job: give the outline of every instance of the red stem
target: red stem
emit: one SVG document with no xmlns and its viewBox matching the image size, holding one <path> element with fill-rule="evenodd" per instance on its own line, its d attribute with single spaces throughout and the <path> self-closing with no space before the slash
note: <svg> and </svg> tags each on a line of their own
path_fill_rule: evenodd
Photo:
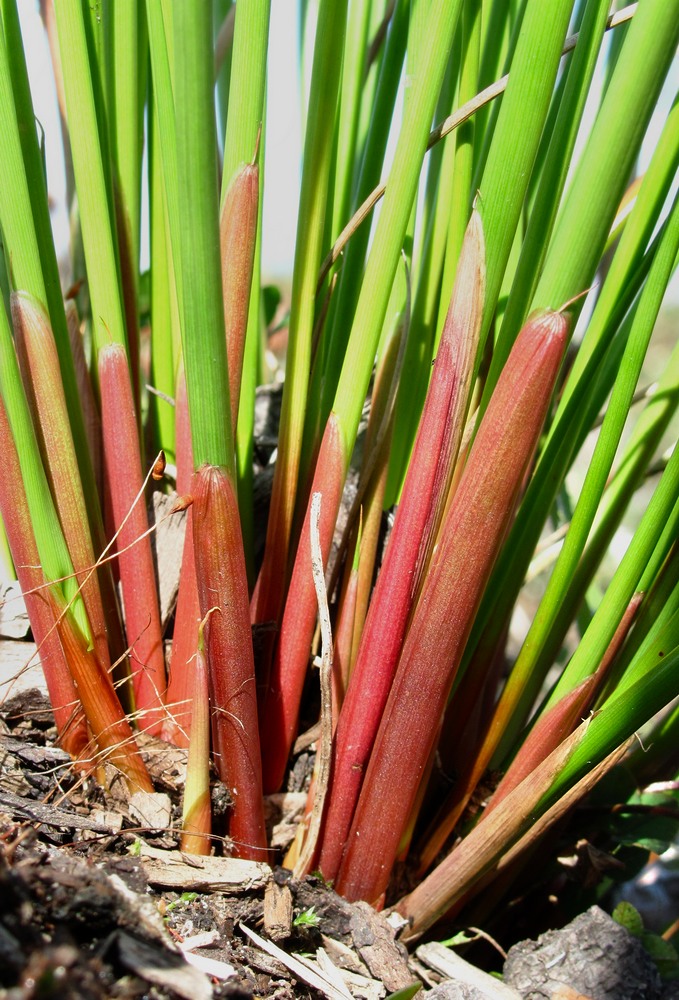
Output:
<svg viewBox="0 0 679 1000">
<path fill-rule="evenodd" d="M 194 553 L 193 524 L 193 510 L 189 506 L 186 518 L 186 527 L 174 628 L 166 702 L 168 718 L 162 732 L 163 738 L 179 746 L 188 747 L 191 728 L 193 697 L 193 682 L 190 664 L 198 647 L 198 627 L 201 619 Z M 192 447 L 184 370 L 182 365 L 178 374 L 175 405 L 176 431 L 177 490 L 181 497 L 190 491 L 193 467 Z"/>
<path fill-rule="evenodd" d="M 154 565 L 149 537 L 142 537 L 149 527 L 142 485 L 141 460 L 136 416 L 126 352 L 120 344 L 110 344 L 99 350 L 98 363 L 101 399 L 105 481 L 109 495 L 116 530 L 121 528 L 116 542 L 121 554 L 118 560 L 125 612 L 125 625 L 128 644 L 131 648 L 132 677 L 137 710 L 141 713 L 139 721 L 141 728 L 158 733 L 165 718 L 164 699 L 166 684 L 164 653 Z M 131 548 L 126 548 L 139 539 Z"/>
<path fill-rule="evenodd" d="M 484 290 L 484 250 L 482 229 L 477 212 L 473 214 L 465 240 L 456 282 L 410 464 L 388 548 L 370 604 L 355 665 L 338 724 L 331 795 L 319 865 L 326 879 L 336 878 L 366 768 L 396 670 L 409 617 L 424 564 L 441 515 L 461 438 L 479 332 Z"/>
<path fill-rule="evenodd" d="M 544 421 L 567 337 L 568 323 L 561 314 L 551 313 L 532 318 L 520 332 L 480 427 L 455 496 L 446 513 L 406 640 L 369 764 L 337 880 L 337 890 L 351 899 L 376 900 L 386 889 L 401 836 L 412 809 L 475 614 L 503 538 Z"/>
<path fill-rule="evenodd" d="M 264 861 L 267 844 L 264 822 L 256 690 L 249 610 L 247 578 L 237 500 L 233 485 L 222 469 L 205 465 L 194 474 L 192 493 L 194 498 L 193 513 L 194 551 L 202 618 L 209 616 L 206 628 L 214 753 L 220 777 L 232 795 L 233 807 L 228 829 L 238 856 Z"/>
<path fill-rule="evenodd" d="M 317 612 L 317 604 L 311 568 L 311 557 L 308 541 L 310 537 L 310 502 L 300 536 L 301 540 L 296 556 L 269 684 L 265 694 L 261 722 L 264 788 L 267 793 L 280 789 L 296 730 L 301 696 L 308 665 Z M 344 450 L 336 417 L 331 412 L 324 434 L 310 495 L 320 491 L 322 497 L 319 533 L 324 567 L 328 560 L 345 478 Z"/>
</svg>

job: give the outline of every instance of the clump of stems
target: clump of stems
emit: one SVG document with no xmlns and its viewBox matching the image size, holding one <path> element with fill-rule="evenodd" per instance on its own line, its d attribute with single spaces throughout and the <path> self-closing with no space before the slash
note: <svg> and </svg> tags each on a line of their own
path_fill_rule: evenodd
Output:
<svg viewBox="0 0 679 1000">
<path fill-rule="evenodd" d="M 410 939 L 472 907 L 525 896 L 526 864 L 587 795 L 617 793 L 625 767 L 639 783 L 675 778 L 679 682 L 679 451 L 661 463 L 679 401 L 679 352 L 657 322 L 679 255 L 679 202 L 672 186 L 679 162 L 679 104 L 662 96 L 679 37 L 675 5 L 651 0 L 609 14 L 609 0 L 540 0 L 499 4 L 489 0 L 321 0 L 303 40 L 305 133 L 280 420 L 273 463 L 268 520 L 255 519 L 255 388 L 266 372 L 271 293 L 262 276 L 266 179 L 278 164 L 266 144 L 268 68 L 270 0 L 88 5 L 76 0 L 43 3 L 61 104 L 73 244 L 62 288 L 16 0 L 1 0 L 0 13 L 0 129 L 2 137 L 0 304 L 0 555 L 23 589 L 62 744 L 83 767 L 105 760 L 122 772 L 131 790 L 153 790 L 135 733 L 189 748 L 180 845 L 204 855 L 224 842 L 239 857 L 280 861 L 266 839 L 265 796 L 285 788 L 298 741 L 317 752 L 315 775 L 292 852 L 299 872 L 318 868 L 346 897 L 395 906 L 408 918 Z M 184 517 L 175 606 L 161 609 L 156 557 L 163 527 L 149 519 L 153 493 L 177 488 L 167 518 Z M 215 773 L 229 794 L 225 828 L 214 838 L 209 780 Z M 666 118 L 642 176 L 634 168 L 658 109 Z M 324 573 L 322 714 L 317 707 L 318 617 Z M 523 634 L 515 634 L 529 580 L 537 605 Z M 629 750 L 643 726 L 648 755 Z M 147 235 L 140 210 L 146 195 L 152 214 Z M 621 529 L 632 538 L 623 556 L 615 546 Z M 658 383 L 653 395 L 638 392 L 650 374 Z M 383 196 L 372 232 L 367 217 Z"/>
</svg>

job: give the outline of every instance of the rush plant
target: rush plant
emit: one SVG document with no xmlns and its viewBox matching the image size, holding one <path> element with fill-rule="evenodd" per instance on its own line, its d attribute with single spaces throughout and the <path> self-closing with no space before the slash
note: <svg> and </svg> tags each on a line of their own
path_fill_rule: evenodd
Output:
<svg viewBox="0 0 679 1000">
<path fill-rule="evenodd" d="M 234 855 L 276 861 L 265 827 L 264 796 L 284 788 L 297 737 L 319 721 L 307 810 L 286 861 L 299 875 L 317 869 L 345 896 L 399 909 L 411 939 L 487 900 L 521 896 L 528 880 L 526 862 L 595 789 L 676 778 L 679 729 L 679 451 L 666 452 L 679 399 L 679 352 L 658 317 L 679 256 L 679 101 L 666 91 L 679 36 L 677 7 L 667 0 L 647 0 L 611 11 L 609 0 L 323 0 L 301 2 L 305 134 L 280 419 L 267 523 L 253 518 L 254 391 L 266 368 L 267 308 L 261 268 L 268 51 L 270 0 L 42 1 L 61 106 L 73 238 L 66 282 L 61 283 L 51 231 L 40 127 L 35 122 L 16 0 L 0 0 L 0 216 L 3 302 L 0 308 L 0 553 L 23 589 L 62 744 L 84 768 L 108 759 L 135 790 L 153 788 L 135 741 L 139 731 L 188 749 L 182 849 L 206 854 L 226 839 Z M 162 620 L 149 515 L 151 492 L 177 489 L 166 516 L 186 518 L 178 597 L 168 626 Z M 227 826 L 212 840 L 210 766 L 230 792 Z M 148 233 L 141 225 L 142 192 L 150 207 Z"/>
</svg>

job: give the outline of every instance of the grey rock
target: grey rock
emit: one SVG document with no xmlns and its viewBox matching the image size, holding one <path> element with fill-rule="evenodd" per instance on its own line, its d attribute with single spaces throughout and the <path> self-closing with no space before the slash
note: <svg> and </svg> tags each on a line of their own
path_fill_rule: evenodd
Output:
<svg viewBox="0 0 679 1000">
<path fill-rule="evenodd" d="M 662 983 L 655 965 L 639 941 L 596 905 L 561 930 L 546 932 L 536 941 L 521 942 L 511 948 L 504 966 L 504 981 L 515 988 L 525 1000 L 550 1000 L 555 993 L 568 987 L 593 1000 L 662 1000 Z"/>
</svg>

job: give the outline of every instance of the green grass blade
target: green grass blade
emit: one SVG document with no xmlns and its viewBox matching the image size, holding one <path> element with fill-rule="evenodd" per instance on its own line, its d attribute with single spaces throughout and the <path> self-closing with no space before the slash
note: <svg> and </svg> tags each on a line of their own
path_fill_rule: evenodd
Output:
<svg viewBox="0 0 679 1000">
<path fill-rule="evenodd" d="M 547 703 L 547 708 L 592 671 L 603 655 L 618 622 L 638 583 L 647 562 L 652 554 L 661 531 L 673 508 L 679 486 L 679 449 L 673 455 L 612 581 L 608 588 L 591 624 Z"/>
<path fill-rule="evenodd" d="M 356 209 L 379 182 L 406 49 L 409 7 L 409 0 L 399 0 L 392 18 L 377 85 L 375 99 L 352 203 L 352 210 Z M 340 373 L 346 347 L 347 331 L 344 316 L 353 316 L 358 298 L 370 233 L 369 225 L 362 225 L 354 234 L 347 247 L 339 272 L 338 285 L 332 297 L 327 324 L 328 332 L 323 342 L 324 357 L 316 360 L 310 393 L 311 401 L 321 396 L 320 382 L 323 381 L 323 400 L 330 407 Z M 312 440 L 322 422 L 321 415 L 315 412 L 309 415 L 305 429 L 305 443 Z"/>
<path fill-rule="evenodd" d="M 616 471 L 601 500 L 597 514 L 597 521 L 588 541 L 587 546 L 572 576 L 559 612 L 559 621 L 571 622 L 618 526 L 635 490 L 641 482 L 664 433 L 679 404 L 679 345 L 677 345 L 652 397 L 636 424 Z M 645 574 L 652 581 L 656 576 L 650 563 Z M 635 621 L 634 636 L 639 635 L 641 614 Z M 648 588 L 643 579 L 639 588 L 644 591 Z"/>
<path fill-rule="evenodd" d="M 221 193 L 222 205 L 237 168 L 253 160 L 256 150 L 258 135 L 263 119 L 267 51 L 269 28 L 270 0 L 239 0 L 235 22 L 228 111 L 227 118 Z"/>
<path fill-rule="evenodd" d="M 174 341 L 180 337 L 178 307 L 168 221 L 167 203 L 161 154 L 159 126 L 154 102 L 148 112 L 150 126 L 149 159 L 150 185 L 150 255 L 151 384 L 154 388 L 172 399 L 175 397 L 175 373 L 178 360 L 175 356 Z M 157 448 L 163 449 L 169 462 L 176 463 L 175 438 L 175 409 L 161 396 L 151 395 L 150 405 Z"/>
<path fill-rule="evenodd" d="M 94 551 L 99 553 L 105 545 L 100 505 L 83 418 L 60 285 L 59 271 L 52 237 L 42 158 L 38 144 L 15 3 L 5 0 L 3 8 L 4 35 L 0 50 L 0 84 L 4 93 L 0 109 L 2 119 L 6 170 L 11 178 L 0 192 L 0 219 L 11 253 L 14 288 L 29 293 L 49 314 L 59 359 L 59 365 L 79 473 L 72 471 L 68 478 L 79 499 L 80 517 L 79 532 L 86 531 L 88 522 Z M 102 567 L 98 574 L 106 612 L 110 643 L 114 658 L 121 655 L 124 647 L 115 638 L 121 636 L 117 603 L 109 567 Z M 5 55 L 11 51 L 10 65 L 16 106 L 12 99 Z M 52 455 L 57 462 L 64 456 Z"/>
<path fill-rule="evenodd" d="M 571 58 L 564 91 L 541 174 L 535 200 L 532 207 L 525 239 L 499 336 L 497 349 L 501 358 L 523 323 L 536 287 L 557 213 L 577 135 L 603 36 L 609 5 L 607 0 L 592 0 L 587 6 L 575 51 Z"/>
<path fill-rule="evenodd" d="M 118 250 L 109 176 L 110 172 L 105 156 L 105 143 L 99 132 L 94 78 L 90 67 L 84 15 L 81 0 L 66 0 L 56 5 L 56 10 L 72 151 L 88 280 L 92 305 L 92 326 L 96 351 L 109 342 L 127 345 L 126 329 L 118 263 Z"/>
<path fill-rule="evenodd" d="M 147 52 L 147 32 L 143 4 L 123 3 L 112 7 L 111 41 L 112 49 L 112 103 L 113 113 L 108 116 L 111 139 L 111 153 L 124 209 L 127 236 L 130 242 L 135 290 L 138 280 L 141 204 L 141 172 L 143 141 L 143 110 L 145 101 Z"/>
<path fill-rule="evenodd" d="M 568 624 L 563 619 L 564 599 L 583 551 L 604 490 L 637 383 L 648 345 L 679 247 L 679 202 L 676 204 L 672 219 L 657 254 L 639 304 L 605 417 L 565 542 L 514 668 L 518 677 L 527 677 L 536 667 L 540 676 L 557 653 Z"/>
<path fill-rule="evenodd" d="M 319 11 L 310 105 L 305 140 L 302 179 L 293 275 L 285 388 L 280 419 L 278 456 L 274 478 L 264 561 L 253 607 L 253 621 L 276 620 L 280 614 L 301 455 L 311 353 L 316 285 L 321 256 L 333 145 L 334 128 L 345 28 L 346 0 L 324 0 Z"/>
<path fill-rule="evenodd" d="M 585 724 L 583 737 L 575 749 L 550 790 L 548 798 L 552 801 L 609 753 L 628 739 L 676 696 L 679 689 L 679 645 L 660 656 L 657 648 L 652 648 L 637 662 L 637 677 L 629 686 L 615 693 Z"/>
<path fill-rule="evenodd" d="M 390 293 L 416 193 L 419 174 L 426 147 L 429 129 L 443 76 L 461 6 L 461 0 L 444 3 L 439 0 L 432 0 L 427 20 L 428 58 L 417 74 L 407 106 L 383 204 L 358 301 L 348 348 L 335 395 L 333 409 L 338 418 L 347 459 L 352 450 L 381 330 L 387 310 Z"/>
<path fill-rule="evenodd" d="M 424 329 L 432 329 L 428 345 L 429 357 L 435 356 L 448 308 L 469 211 L 475 129 L 474 119 L 470 119 L 458 129 L 445 145 L 443 152 L 439 190 L 431 237 L 431 258 L 436 262 L 428 276 L 426 302 L 421 289 L 422 277 L 418 286 L 413 313 L 413 324 L 416 329 L 422 312 Z M 429 379 L 426 363 L 418 365 L 419 378 L 403 380 L 398 399 L 390 461 L 386 504 L 394 503 L 400 494 Z M 462 9 L 461 32 L 462 59 L 455 103 L 459 107 L 478 93 L 479 52 L 481 14 L 477 3 L 466 2 Z"/>
<path fill-rule="evenodd" d="M 665 652 L 679 643 L 679 637 L 675 637 L 677 613 L 679 609 L 679 561 L 675 546 L 664 564 L 653 585 L 645 595 L 638 614 L 635 619 L 635 626 L 621 653 L 616 659 L 611 677 L 605 693 L 613 694 L 624 689 L 636 676 L 640 660 L 654 644 L 658 660 L 658 652 Z M 676 508 L 671 519 L 674 523 L 676 538 Z M 668 632 L 668 628 L 675 628 L 674 632 Z"/>
<path fill-rule="evenodd" d="M 670 111 L 651 163 L 638 193 L 633 211 L 628 219 L 600 296 L 595 314 L 590 322 L 581 347 L 577 355 L 557 413 L 557 419 L 567 404 L 581 373 L 595 349 L 611 311 L 617 307 L 621 291 L 645 249 L 657 222 L 679 164 L 679 97 Z"/>
<path fill-rule="evenodd" d="M 480 613 L 470 640 L 470 653 L 482 636 L 491 649 L 514 601 L 546 517 L 557 493 L 559 485 L 593 419 L 589 414 L 601 406 L 611 385 L 601 381 L 599 368 L 609 352 L 609 346 L 654 256 L 658 240 L 644 256 L 644 250 L 656 224 L 677 164 L 675 107 L 671 114 L 612 263 L 593 316 L 565 387 L 541 457 Z M 492 615 L 490 609 L 496 600 Z"/>
<path fill-rule="evenodd" d="M 354 183 L 355 158 L 358 130 L 360 105 L 364 80 L 366 52 L 372 0 L 353 0 L 349 6 L 345 53 L 342 70 L 336 142 L 337 146 L 331 228 L 331 235 L 333 239 L 341 230 L 348 220 L 350 213 L 351 196 Z"/>
<path fill-rule="evenodd" d="M 15 0 L 3 0 L 4 35 L 0 42 L 0 130 L 3 136 L 3 166 L 5 181 L 0 187 L 0 220 L 4 238 L 10 251 L 13 286 L 28 292 L 41 303 L 49 313 L 58 353 L 61 373 L 92 530 L 96 538 L 95 523 L 98 519 L 98 504 L 80 404 L 61 291 L 59 273 L 52 235 L 42 158 L 39 149 Z"/>
<path fill-rule="evenodd" d="M 679 21 L 673 8 L 662 0 L 647 0 L 640 4 L 632 21 L 613 77 L 586 148 L 561 208 L 541 279 L 533 301 L 534 308 L 552 303 L 559 305 L 590 286 L 636 155 L 679 38 Z"/>
<path fill-rule="evenodd" d="M 182 274 L 180 262 L 181 247 L 178 228 L 179 198 L 179 186 L 177 170 L 177 140 L 173 83 L 174 71 L 174 54 L 171 9 L 165 4 L 148 2 L 146 6 L 154 108 L 154 117 L 158 132 L 158 151 L 162 164 L 166 200 L 167 222 L 170 238 L 170 249 L 174 272 L 175 287 L 180 317 L 182 310 Z M 175 365 L 179 362 L 175 356 Z"/>
<path fill-rule="evenodd" d="M 441 286 L 439 311 L 436 329 L 436 344 L 439 340 L 453 286 L 465 229 L 464 219 L 470 196 L 473 165 L 473 154 L 476 143 L 477 119 L 472 118 L 460 126 L 455 132 L 453 141 L 455 145 L 452 188 L 445 260 Z M 457 103 L 461 106 L 478 92 L 481 86 L 480 69 L 480 48 L 481 16 L 475 3 L 467 3 L 463 10 L 463 52 Z"/>
<path fill-rule="evenodd" d="M 207 4 L 186 2 L 173 7 L 175 35 L 183 41 L 175 49 L 175 73 L 178 194 L 178 234 L 181 240 L 182 335 L 195 469 L 206 463 L 224 467 L 233 483 L 235 479 L 235 464 L 229 403 L 229 392 L 221 285 L 217 189 L 209 180 L 216 177 L 216 130 L 214 112 L 211 12 Z"/>
<path fill-rule="evenodd" d="M 263 176 L 261 131 L 263 122 L 270 10 L 270 0 L 246 0 L 237 7 L 231 58 L 231 69 L 222 179 L 221 212 L 225 210 L 228 194 L 239 170 L 247 163 L 259 162 L 258 200 L 256 210 L 256 231 L 261 231 L 261 219 Z M 232 416 L 241 451 L 251 455 L 251 436 L 254 417 L 254 391 L 256 356 L 252 351 L 253 338 L 258 330 L 260 275 L 260 255 L 256 245 L 252 251 L 254 264 L 249 289 L 241 288 L 240 294 L 249 298 L 248 314 L 254 308 L 253 323 L 238 325 L 242 333 L 242 341 L 237 348 L 233 339 L 227 348 L 230 375 Z M 251 473 L 238 477 L 248 488 L 248 496 L 242 496 L 239 489 L 239 506 L 245 515 L 244 525 L 251 525 L 247 533 L 250 575 L 252 571 L 252 518 Z M 248 391 L 245 401 L 244 423 L 240 423 L 238 406 L 243 378 L 243 355 L 246 350 L 247 329 L 250 329 L 250 352 L 246 377 Z M 237 316 L 227 316 L 225 311 L 226 336 L 231 339 Z M 227 306 L 228 280 L 223 280 L 225 310 Z M 229 262 L 224 259 L 221 266 L 228 274 Z"/>
<path fill-rule="evenodd" d="M 526 4 L 525 0 L 513 0 L 509 3 L 505 0 L 482 0 L 482 32 L 480 41 L 481 55 L 479 70 L 479 90 L 487 87 L 507 72 L 516 41 L 517 24 L 521 22 Z M 479 172 L 479 161 L 483 162 L 485 136 L 492 133 L 500 107 L 485 106 L 476 114 L 477 138 L 474 148 L 474 176 Z"/>
<path fill-rule="evenodd" d="M 141 205 L 141 176 L 148 48 L 146 22 L 143 3 L 135 4 L 111 5 L 110 16 L 111 22 L 106 33 L 110 93 L 108 104 L 107 127 L 109 137 L 120 275 L 124 305 L 131 374 L 137 409 L 141 411 L 140 395 L 141 385 L 139 366 L 140 351 L 139 338 L 139 280 Z"/>
<path fill-rule="evenodd" d="M 482 335 L 482 345 L 489 330 L 528 184 L 531 170 L 548 110 L 572 7 L 572 0 L 559 0 L 550 6 L 550 16 L 546 18 L 543 0 L 528 0 L 510 70 L 509 81 L 500 108 L 479 190 L 479 204 L 488 246 L 487 296 Z"/>
<path fill-rule="evenodd" d="M 216 88 L 217 96 L 217 115 L 219 140 L 223 151 L 226 130 L 226 120 L 228 108 L 233 46 L 233 36 L 235 21 L 235 11 L 233 7 L 233 0 L 216 0 L 213 4 L 213 23 L 215 38 L 215 58 L 217 70 Z"/>
</svg>

